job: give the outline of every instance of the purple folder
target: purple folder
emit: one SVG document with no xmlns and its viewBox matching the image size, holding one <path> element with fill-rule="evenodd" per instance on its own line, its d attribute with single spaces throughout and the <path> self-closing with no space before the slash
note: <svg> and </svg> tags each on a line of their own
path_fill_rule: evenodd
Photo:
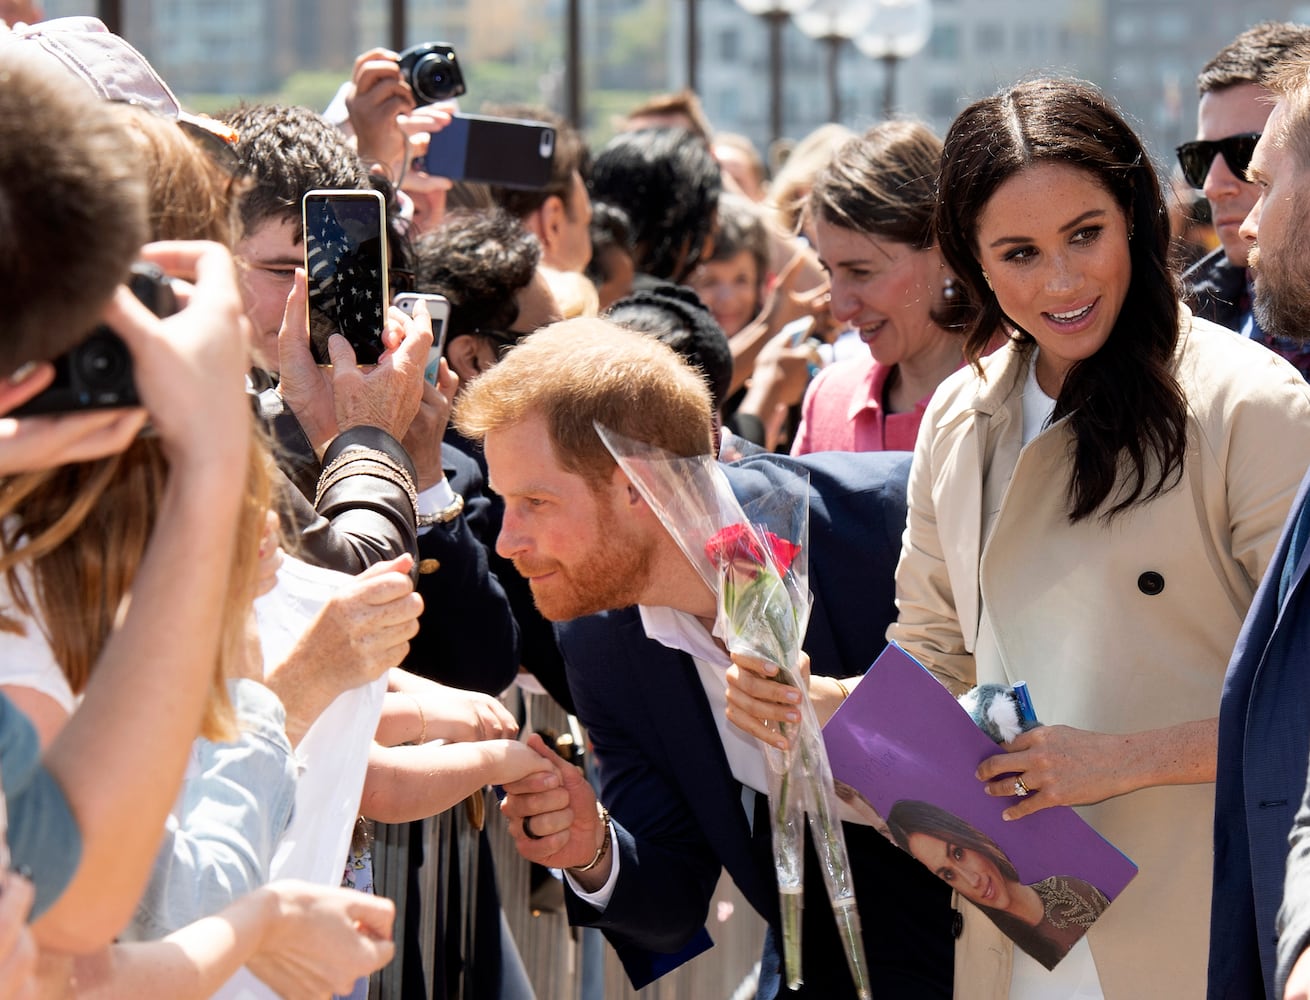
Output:
<svg viewBox="0 0 1310 1000">
<path fill-rule="evenodd" d="M 823 730 L 838 793 L 860 812 L 863 798 L 926 865 L 982 911 L 1017 944 L 1048 968 L 1056 964 L 1136 874 L 1136 866 L 1069 807 L 1052 807 L 1011 823 L 1000 816 L 1016 799 L 987 796 L 974 773 L 980 761 L 1004 751 L 981 732 L 945 688 L 913 658 L 893 643 L 882 653 Z M 1040 709 L 1041 691 L 1032 694 Z"/>
</svg>

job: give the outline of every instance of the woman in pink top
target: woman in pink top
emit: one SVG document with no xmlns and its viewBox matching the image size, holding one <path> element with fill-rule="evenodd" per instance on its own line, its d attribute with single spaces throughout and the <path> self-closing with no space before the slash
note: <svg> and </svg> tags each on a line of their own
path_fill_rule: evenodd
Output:
<svg viewBox="0 0 1310 1000">
<path fill-rule="evenodd" d="M 838 362 L 820 372 L 806 392 L 793 455 L 828 450 L 913 450 L 923 409 L 939 383 L 964 363 L 957 315 L 961 294 L 937 247 L 931 225 L 942 142 L 923 124 L 904 121 L 886 122 L 845 143 L 816 179 L 807 203 L 820 259 L 831 280 L 831 313 L 835 321 L 855 328 L 869 349 L 869 357 Z"/>
</svg>

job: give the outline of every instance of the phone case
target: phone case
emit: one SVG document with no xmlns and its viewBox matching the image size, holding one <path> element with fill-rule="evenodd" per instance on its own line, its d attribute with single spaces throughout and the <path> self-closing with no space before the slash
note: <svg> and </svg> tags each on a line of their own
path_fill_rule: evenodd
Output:
<svg viewBox="0 0 1310 1000">
<path fill-rule="evenodd" d="M 428 149 L 422 164 L 427 173 L 452 179 L 485 183 L 520 189 L 540 189 L 549 183 L 554 153 L 555 129 L 545 122 L 472 115 L 455 115 L 446 127 L 430 136 Z"/>
<path fill-rule="evenodd" d="M 341 333 L 354 348 L 357 364 L 375 364 L 384 350 L 381 335 L 384 328 L 389 295 L 385 203 L 381 193 L 369 190 L 317 190 L 308 192 L 303 199 L 304 245 L 309 294 L 309 318 L 311 349 L 318 364 L 330 364 L 327 342 L 332 333 Z"/>
<path fill-rule="evenodd" d="M 397 294 L 393 300 L 393 305 L 412 317 L 416 302 L 422 299 L 427 306 L 431 322 L 433 340 L 424 369 L 424 377 L 430 384 L 437 385 L 439 361 L 444 353 L 450 309 L 450 302 L 440 294 L 406 292 Z"/>
</svg>

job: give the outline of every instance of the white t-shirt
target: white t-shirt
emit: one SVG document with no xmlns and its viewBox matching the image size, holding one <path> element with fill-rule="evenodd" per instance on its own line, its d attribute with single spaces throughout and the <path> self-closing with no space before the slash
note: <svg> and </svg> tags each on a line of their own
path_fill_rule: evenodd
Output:
<svg viewBox="0 0 1310 1000">
<path fill-rule="evenodd" d="M 43 624 L 38 617 L 28 616 L 17 607 L 6 574 L 0 574 L 0 612 L 23 625 L 25 634 L 20 635 L 9 631 L 0 631 L 0 684 L 29 688 L 49 696 L 70 715 L 80 699 L 73 692 L 53 653 Z M 16 574 L 26 596 L 32 601 L 35 597 L 35 589 L 29 566 L 21 563 L 16 569 Z"/>
</svg>

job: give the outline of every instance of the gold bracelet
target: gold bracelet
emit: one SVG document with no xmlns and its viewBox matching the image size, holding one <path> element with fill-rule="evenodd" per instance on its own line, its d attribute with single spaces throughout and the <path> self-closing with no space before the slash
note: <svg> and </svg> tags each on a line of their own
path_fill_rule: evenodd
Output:
<svg viewBox="0 0 1310 1000">
<path fill-rule="evenodd" d="M 584 866 L 570 868 L 569 870 L 576 873 L 586 872 L 595 868 L 610 851 L 612 840 L 612 828 L 610 824 L 610 817 L 607 809 L 598 803 L 600 821 L 604 824 L 605 830 L 604 836 L 601 844 L 592 860 Z"/>
<path fill-rule="evenodd" d="M 418 740 L 411 743 L 411 745 L 423 745 L 426 741 L 426 720 L 421 703 L 417 697 L 409 691 L 401 692 L 407 696 L 413 701 L 419 716 L 421 724 L 421 732 Z"/>
<path fill-rule="evenodd" d="M 841 679 L 835 678 L 831 678 L 838 687 L 842 693 L 843 700 L 849 697 L 851 693 L 850 689 Z"/>
</svg>

